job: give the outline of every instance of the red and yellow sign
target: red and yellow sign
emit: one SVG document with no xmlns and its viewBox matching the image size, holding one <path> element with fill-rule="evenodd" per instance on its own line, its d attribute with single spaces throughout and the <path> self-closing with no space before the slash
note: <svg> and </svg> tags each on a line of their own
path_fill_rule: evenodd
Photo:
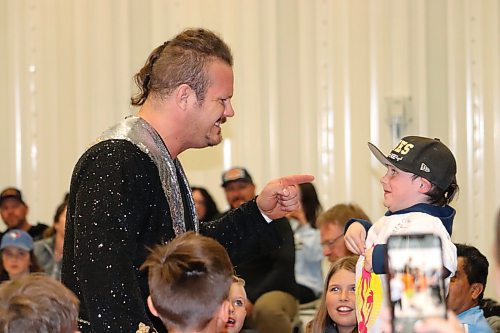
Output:
<svg viewBox="0 0 500 333">
<path fill-rule="evenodd" d="M 380 276 L 374 273 L 370 273 L 364 269 L 364 261 L 363 264 L 362 273 L 356 284 L 356 309 L 358 324 L 358 329 L 359 333 L 366 333 L 375 324 L 382 306 L 383 295 L 382 282 Z"/>
</svg>

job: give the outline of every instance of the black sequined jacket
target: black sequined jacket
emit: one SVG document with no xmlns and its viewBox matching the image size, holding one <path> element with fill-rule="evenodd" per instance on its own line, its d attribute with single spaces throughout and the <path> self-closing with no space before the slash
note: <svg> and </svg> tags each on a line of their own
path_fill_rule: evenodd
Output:
<svg viewBox="0 0 500 333">
<path fill-rule="evenodd" d="M 160 321 L 148 312 L 146 302 L 149 293 L 146 272 L 139 270 L 148 253 L 148 248 L 167 242 L 175 237 L 167 201 L 160 180 L 157 168 L 149 156 L 132 143 L 124 140 L 108 140 L 96 144 L 83 154 L 76 166 L 72 176 L 66 226 L 62 275 L 62 281 L 80 298 L 80 331 L 85 332 L 135 332 L 140 323 L 153 327 L 159 332 L 165 331 Z M 215 238 L 227 249 L 233 263 L 238 263 L 275 248 L 280 244 L 280 238 L 272 223 L 267 223 L 260 213 L 254 200 L 227 214 L 218 221 L 200 224 L 200 233 Z M 194 221 L 186 221 L 187 230 L 194 230 Z M 188 194 L 186 190 L 181 190 L 185 208 Z"/>
</svg>

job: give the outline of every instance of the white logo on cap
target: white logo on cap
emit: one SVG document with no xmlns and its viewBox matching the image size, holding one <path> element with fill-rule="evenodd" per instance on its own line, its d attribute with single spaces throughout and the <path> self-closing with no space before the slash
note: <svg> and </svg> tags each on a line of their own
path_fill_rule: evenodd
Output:
<svg viewBox="0 0 500 333">
<path fill-rule="evenodd" d="M 398 161 L 398 162 L 402 160 L 403 159 L 403 155 L 402 157 L 399 157 L 397 154 L 391 153 L 388 156 L 388 158 Z"/>
<path fill-rule="evenodd" d="M 421 163 L 420 170 L 426 172 L 431 172 L 430 168 L 424 163 Z"/>
</svg>

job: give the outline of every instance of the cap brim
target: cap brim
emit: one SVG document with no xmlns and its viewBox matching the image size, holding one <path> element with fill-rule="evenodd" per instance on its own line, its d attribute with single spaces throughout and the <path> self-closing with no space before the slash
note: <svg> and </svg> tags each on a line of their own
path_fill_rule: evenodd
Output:
<svg viewBox="0 0 500 333">
<path fill-rule="evenodd" d="M 0 249 L 1 250 L 2 250 L 8 247 L 14 247 L 18 249 L 25 250 L 23 251 L 29 252 L 33 250 L 33 248 L 30 248 L 26 246 L 18 244 L 4 244 Z"/>
<path fill-rule="evenodd" d="M 231 183 L 239 181 L 250 183 L 251 183 L 253 182 L 245 178 L 238 178 L 240 179 L 228 180 L 226 181 L 221 184 L 222 187 L 225 187 Z"/>
<path fill-rule="evenodd" d="M 17 196 L 13 195 L 6 195 L 8 196 L 4 196 L 0 198 L 0 206 L 5 200 L 12 199 L 17 200 L 19 202 L 23 204 L 25 204 L 23 200 Z"/>
<path fill-rule="evenodd" d="M 368 146 L 373 155 L 377 158 L 379 162 L 383 164 L 384 166 L 388 165 L 392 165 L 392 164 L 380 150 L 376 146 L 369 142 L 368 141 Z"/>
</svg>

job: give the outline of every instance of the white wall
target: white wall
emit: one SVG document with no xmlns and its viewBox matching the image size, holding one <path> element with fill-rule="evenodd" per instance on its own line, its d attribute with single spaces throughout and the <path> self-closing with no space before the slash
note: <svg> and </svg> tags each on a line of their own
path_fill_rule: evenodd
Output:
<svg viewBox="0 0 500 333">
<path fill-rule="evenodd" d="M 232 48 L 235 60 L 235 117 L 222 127 L 225 139 L 221 146 L 183 153 L 181 159 L 193 185 L 204 185 L 214 194 L 221 209 L 226 207 L 220 184 L 221 171 L 235 164 L 249 168 L 259 188 L 271 178 L 284 174 L 306 172 L 316 175 L 315 183 L 325 207 L 344 201 L 359 202 L 373 219 L 383 214 L 379 178 L 384 170 L 370 155 L 365 142 L 372 141 L 386 151 L 392 148 L 398 134 L 391 130 L 389 112 L 400 114 L 404 102 L 412 121 L 399 133 L 439 137 L 455 152 L 459 166 L 458 178 L 462 193 L 454 206 L 459 210 L 454 229 L 454 240 L 474 244 L 490 257 L 494 213 L 500 205 L 500 146 L 494 144 L 500 141 L 500 4 L 497 0 L 151 0 L 0 0 L 0 120 L 0 149 L 2 153 L 0 168 L 0 187 L 14 185 L 22 188 L 31 208 L 30 219 L 51 222 L 53 211 L 67 189 L 72 169 L 78 157 L 100 132 L 126 115 L 137 111 L 129 107 L 129 99 L 134 89 L 131 77 L 142 65 L 151 50 L 186 27 L 200 26 L 216 30 Z"/>
</svg>

